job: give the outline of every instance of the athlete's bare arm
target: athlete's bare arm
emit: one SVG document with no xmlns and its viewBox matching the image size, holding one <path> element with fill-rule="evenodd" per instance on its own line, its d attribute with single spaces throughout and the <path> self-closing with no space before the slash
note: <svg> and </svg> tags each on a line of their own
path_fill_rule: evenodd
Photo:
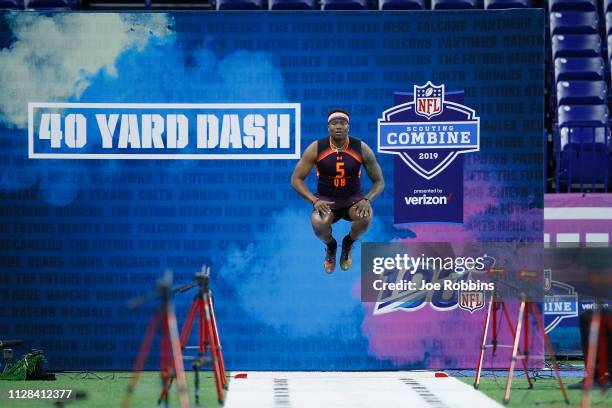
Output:
<svg viewBox="0 0 612 408">
<path fill-rule="evenodd" d="M 311 171 L 316 161 L 317 153 L 317 142 L 315 141 L 308 146 L 295 168 L 291 178 L 291 184 L 300 196 L 312 203 L 316 211 L 322 215 L 332 213 L 329 205 L 334 203 L 318 199 L 309 189 L 305 182 L 305 180 Z"/>
<path fill-rule="evenodd" d="M 363 164 L 367 174 L 373 184 L 370 190 L 366 195 L 366 198 L 371 201 L 377 198 L 381 194 L 385 187 L 385 183 L 381 169 L 371 148 L 366 144 L 362 142 L 362 152 Z"/>
<path fill-rule="evenodd" d="M 370 202 L 380 195 L 384 189 L 385 183 L 381 169 L 372 150 L 366 143 L 362 142 L 362 150 L 363 166 L 365 167 L 366 173 L 372 182 L 372 186 L 370 190 L 366 195 L 367 200 L 362 200 L 355 204 L 355 211 L 358 217 L 370 217 L 372 213 Z"/>
</svg>

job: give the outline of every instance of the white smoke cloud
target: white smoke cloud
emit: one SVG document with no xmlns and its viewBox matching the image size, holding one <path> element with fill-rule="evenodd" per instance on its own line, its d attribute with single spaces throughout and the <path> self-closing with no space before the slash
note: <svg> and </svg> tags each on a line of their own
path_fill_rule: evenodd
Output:
<svg viewBox="0 0 612 408">
<path fill-rule="evenodd" d="M 27 125 L 27 102 L 41 102 L 62 101 L 73 95 L 77 97 L 89 86 L 89 78 L 100 70 L 105 69 L 109 75 L 117 75 L 114 64 L 118 56 L 124 51 L 134 47 L 142 51 L 151 37 L 172 39 L 171 24 L 170 17 L 164 14 L 140 14 L 136 15 L 116 14 L 60 14 L 49 16 L 26 13 L 16 13 L 8 17 L 14 40 L 10 47 L 0 51 L 0 120 L 7 124 L 23 128 Z"/>
</svg>

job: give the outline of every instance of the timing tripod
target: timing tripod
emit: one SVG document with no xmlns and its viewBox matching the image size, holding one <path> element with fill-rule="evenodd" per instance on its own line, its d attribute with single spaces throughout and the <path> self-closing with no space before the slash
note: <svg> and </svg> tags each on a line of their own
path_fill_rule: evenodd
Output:
<svg viewBox="0 0 612 408">
<path fill-rule="evenodd" d="M 474 384 L 474 388 L 478 389 L 484 357 L 484 353 L 487 348 L 492 348 L 494 353 L 498 347 L 512 347 L 512 353 L 504 395 L 503 404 L 509 404 L 512 383 L 516 362 L 520 360 L 529 385 L 529 389 L 533 389 L 533 383 L 528 373 L 527 362 L 529 355 L 529 316 L 533 317 L 544 340 L 545 347 L 549 355 L 553 356 L 553 367 L 565 402 L 569 404 L 568 396 L 561 378 L 558 366 L 554 357 L 554 352 L 546 334 L 542 318 L 536 303 L 527 301 L 526 290 L 520 290 L 507 283 L 505 284 L 520 292 L 521 300 L 515 329 L 512 325 L 506 304 L 498 299 L 499 295 L 497 287 L 490 299 L 484 326 L 480 351 Z M 497 345 L 497 310 L 501 307 L 513 340 L 512 345 Z M 517 272 L 521 280 L 533 280 L 537 275 L 534 271 L 522 270 Z M 492 344 L 486 345 L 489 324 L 492 316 L 493 320 Z M 524 330 L 523 345 L 523 353 L 519 350 L 520 337 Z M 502 271 L 500 276 L 504 275 L 506 271 Z"/>
<path fill-rule="evenodd" d="M 198 349 L 198 355 L 193 361 L 192 366 L 194 371 L 195 391 L 195 402 L 199 405 L 199 372 L 202 366 L 212 362 L 218 400 L 221 405 L 224 401 L 224 392 L 228 387 L 224 364 L 212 299 L 212 292 L 210 288 L 210 267 L 203 266 L 202 271 L 195 274 L 193 282 L 180 287 L 174 290 L 181 292 L 185 292 L 198 285 L 198 292 L 194 298 L 187 314 L 180 338 L 180 349 L 193 348 L 186 346 L 197 316 L 199 324 L 198 331 L 198 346 L 192 347 Z M 168 391 L 172 384 L 172 378 L 161 392 L 158 403 L 167 396 Z M 205 357 L 205 352 L 210 352 L 210 358 Z"/>
<path fill-rule="evenodd" d="M 485 350 L 491 348 L 494 356 L 498 348 L 508 348 L 513 347 L 510 345 L 502 345 L 498 344 L 498 311 L 501 309 L 504 315 L 499 318 L 505 318 L 510 332 L 513 338 L 515 338 L 515 330 L 512 325 L 506 304 L 502 301 L 498 300 L 499 296 L 495 290 L 490 298 L 483 332 L 483 338 L 481 343 L 479 356 L 474 383 L 474 388 L 478 390 L 484 359 Z M 525 359 L 521 359 L 522 366 L 530 389 L 534 387 L 529 375 Z M 492 319 L 492 329 L 491 344 L 486 344 L 488 330 Z M 524 339 L 526 346 L 528 342 L 528 335 Z"/>
<path fill-rule="evenodd" d="M 134 367 L 132 377 L 122 403 L 123 408 L 128 407 L 140 374 L 144 366 L 157 330 L 161 330 L 160 355 L 160 375 L 164 389 L 171 383 L 175 376 L 178 380 L 178 387 L 180 404 L 181 408 L 189 408 L 189 402 L 187 393 L 186 380 L 183 365 L 182 352 L 179 341 L 177 323 L 173 306 L 170 299 L 171 295 L 172 274 L 168 271 L 158 284 L 156 297 L 160 298 L 161 302 L 159 307 L 152 316 L 149 322 Z M 146 295 L 131 302 L 131 308 L 137 307 L 152 296 Z M 163 399 L 164 405 L 168 408 L 168 396 L 166 392 Z"/>
<path fill-rule="evenodd" d="M 596 376 L 595 363 L 597 359 L 601 371 L 605 371 L 610 368 L 607 365 L 607 357 L 605 348 L 606 344 L 603 338 L 600 338 L 600 331 L 605 330 L 607 323 L 602 315 L 603 308 L 601 299 L 597 298 L 594 304 L 592 319 L 589 326 L 588 347 L 586 354 L 585 369 L 585 374 L 583 390 L 580 406 L 580 408 L 586 408 L 590 407 L 591 397 L 590 393 L 595 383 Z"/>
</svg>

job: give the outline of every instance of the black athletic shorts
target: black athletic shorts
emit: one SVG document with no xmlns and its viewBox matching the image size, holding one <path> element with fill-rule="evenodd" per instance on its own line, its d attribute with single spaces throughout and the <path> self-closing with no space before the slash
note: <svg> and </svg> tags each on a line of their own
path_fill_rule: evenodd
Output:
<svg viewBox="0 0 612 408">
<path fill-rule="evenodd" d="M 325 201 L 329 201 L 333 202 L 330 207 L 334 216 L 333 224 L 341 219 L 352 221 L 349 215 L 349 209 L 355 204 L 365 198 L 365 195 L 362 191 L 353 195 L 346 197 L 334 197 L 324 196 L 317 193 L 315 196 L 320 199 Z"/>
</svg>

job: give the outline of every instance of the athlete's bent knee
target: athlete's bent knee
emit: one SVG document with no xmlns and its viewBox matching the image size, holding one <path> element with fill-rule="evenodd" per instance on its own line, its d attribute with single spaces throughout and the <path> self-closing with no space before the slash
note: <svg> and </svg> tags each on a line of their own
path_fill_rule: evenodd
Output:
<svg viewBox="0 0 612 408">
<path fill-rule="evenodd" d="M 353 223 L 357 223 L 359 225 L 364 227 L 368 227 L 370 224 L 372 220 L 371 214 L 367 216 L 363 217 L 356 217 L 353 222 Z"/>
<path fill-rule="evenodd" d="M 367 225 L 369 225 L 372 219 L 373 215 L 371 211 L 370 214 L 366 216 L 362 217 L 358 215 L 355 207 L 352 207 L 349 211 L 349 215 L 352 221 L 355 222 L 363 223 Z"/>
<path fill-rule="evenodd" d="M 333 215 L 332 213 L 321 215 L 316 211 L 313 211 L 311 215 L 311 219 L 313 226 L 318 224 L 319 225 L 323 225 L 330 226 L 332 223 L 333 219 Z"/>
<path fill-rule="evenodd" d="M 314 232 L 318 235 L 322 234 L 326 234 L 329 230 L 331 226 L 333 219 L 333 214 L 327 214 L 322 216 L 316 212 L 312 212 L 311 221 Z"/>
</svg>

